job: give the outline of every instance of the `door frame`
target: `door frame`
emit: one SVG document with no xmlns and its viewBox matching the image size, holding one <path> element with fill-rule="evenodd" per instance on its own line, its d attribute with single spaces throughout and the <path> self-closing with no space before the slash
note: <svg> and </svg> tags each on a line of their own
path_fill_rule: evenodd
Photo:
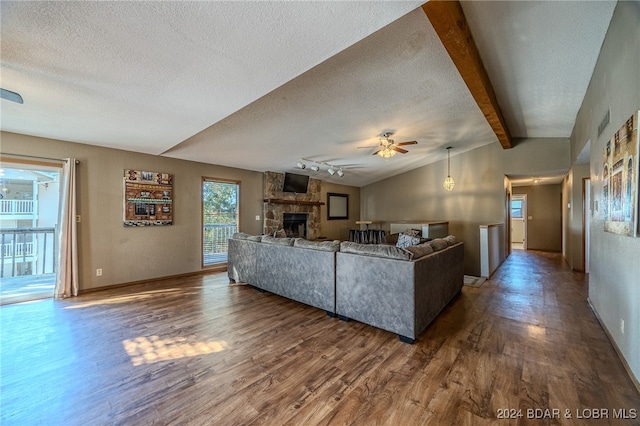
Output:
<svg viewBox="0 0 640 426">
<path fill-rule="evenodd" d="M 516 200 L 522 200 L 522 209 L 523 231 L 523 249 L 527 250 L 528 243 L 527 226 L 527 194 L 513 194 L 511 198 L 510 206 L 509 207 L 511 212 L 511 203 Z M 509 221 L 513 221 L 513 217 L 511 217 Z M 510 240 L 510 246 L 514 243 Z M 512 223 L 509 223 L 509 227 L 511 228 Z"/>
<path fill-rule="evenodd" d="M 591 209 L 591 180 L 589 176 L 582 179 L 582 199 L 583 203 L 582 210 L 582 252 L 583 272 L 587 274 L 589 273 L 590 254 L 590 230 L 589 221 Z"/>
<path fill-rule="evenodd" d="M 207 176 L 202 176 L 200 186 L 200 230 L 200 247 L 201 269 L 204 269 L 214 271 L 224 271 L 227 267 L 227 262 L 209 265 L 205 265 L 203 249 L 204 245 L 204 215 L 203 192 L 203 187 L 205 182 L 213 182 L 231 184 L 237 185 L 237 231 L 240 232 L 241 214 L 241 205 L 240 201 L 241 193 L 241 181 L 227 178 L 222 178 Z"/>
</svg>

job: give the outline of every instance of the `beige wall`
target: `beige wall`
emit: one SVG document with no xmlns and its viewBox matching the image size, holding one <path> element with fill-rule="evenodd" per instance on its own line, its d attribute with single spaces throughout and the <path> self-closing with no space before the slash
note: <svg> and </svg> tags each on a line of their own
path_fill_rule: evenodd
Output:
<svg viewBox="0 0 640 426">
<path fill-rule="evenodd" d="M 81 163 L 78 168 L 78 213 L 81 217 L 78 230 L 80 289 L 84 290 L 123 283 L 193 272 L 201 270 L 201 176 L 216 177 L 240 181 L 240 229 L 245 232 L 259 234 L 262 229 L 262 221 L 255 221 L 255 215 L 262 215 L 262 173 L 254 172 L 104 148 L 2 132 L 2 152 L 56 158 L 76 157 Z M 128 168 L 172 173 L 174 177 L 174 222 L 172 226 L 130 228 L 123 227 L 123 170 Z M 103 276 L 95 277 L 96 268 L 103 268 Z"/>
<path fill-rule="evenodd" d="M 78 213 L 81 217 L 78 230 L 80 289 L 85 290 L 149 279 L 194 272 L 201 270 L 201 177 L 217 178 L 240 181 L 240 231 L 252 234 L 261 234 L 263 227 L 263 173 L 239 169 L 180 160 L 17 134 L 1 132 L 1 152 L 15 154 L 54 158 L 76 157 L 81 163 L 78 167 Z M 123 169 L 138 169 L 170 173 L 174 175 L 174 203 L 175 209 L 173 225 L 158 227 L 124 228 L 122 219 L 123 191 Z M 326 220 L 326 205 L 321 207 L 321 233 L 331 239 L 348 239 L 348 228 L 354 227 L 360 211 L 359 188 L 322 182 L 322 201 L 326 202 L 326 192 L 349 193 L 349 220 Z M 98 268 L 103 269 L 103 275 L 97 278 L 94 271 Z"/>
<path fill-rule="evenodd" d="M 534 250 L 556 251 L 560 252 L 562 248 L 562 208 L 561 204 L 562 184 L 555 184 L 551 185 L 537 185 L 517 187 L 513 187 L 513 194 L 527 194 L 527 215 L 533 219 L 527 220 L 527 249 Z"/>
<path fill-rule="evenodd" d="M 449 231 L 465 242 L 465 274 L 480 276 L 479 226 L 499 222 L 506 222 L 506 192 L 505 175 L 516 174 L 539 173 L 544 171 L 569 170 L 569 140 L 563 138 L 519 139 L 513 149 L 505 150 L 496 142 L 459 155 L 452 149 L 451 174 L 457 184 L 451 193 L 443 190 L 442 183 L 447 173 L 447 164 L 445 160 L 361 188 L 361 215 L 363 219 L 384 221 L 388 223 L 400 220 L 446 220 L 450 222 Z"/>
<path fill-rule="evenodd" d="M 606 142 L 640 106 L 640 80 L 637 75 L 640 65 L 640 2 L 618 2 L 589 86 L 579 112 L 571 138 L 572 161 L 576 158 L 590 140 L 590 167 L 593 210 L 588 212 L 591 237 L 589 292 L 589 300 L 635 376 L 636 380 L 640 378 L 640 300 L 640 263 L 638 259 L 640 252 L 640 239 L 604 232 L 604 219 L 601 208 L 602 200 L 603 152 Z M 610 123 L 598 137 L 598 125 L 610 108 Z M 625 321 L 625 331 L 621 330 L 621 320 Z"/>
<path fill-rule="evenodd" d="M 349 230 L 359 228 L 355 223 L 360 217 L 360 188 L 351 186 L 342 185 L 326 182 L 322 182 L 321 191 L 322 194 L 321 199 L 326 205 L 321 206 L 321 223 L 322 235 L 331 240 L 349 240 Z M 333 193 L 346 194 L 349 196 L 348 201 L 348 219 L 337 219 L 327 220 L 327 193 Z"/>
</svg>

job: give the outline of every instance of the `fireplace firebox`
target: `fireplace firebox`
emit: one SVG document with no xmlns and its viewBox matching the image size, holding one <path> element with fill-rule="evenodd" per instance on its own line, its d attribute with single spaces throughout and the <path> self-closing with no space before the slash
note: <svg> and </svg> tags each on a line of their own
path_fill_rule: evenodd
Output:
<svg viewBox="0 0 640 426">
<path fill-rule="evenodd" d="M 298 237 L 307 238 L 307 229 L 308 213 L 283 213 L 283 228 L 286 233 L 287 237 Z"/>
</svg>

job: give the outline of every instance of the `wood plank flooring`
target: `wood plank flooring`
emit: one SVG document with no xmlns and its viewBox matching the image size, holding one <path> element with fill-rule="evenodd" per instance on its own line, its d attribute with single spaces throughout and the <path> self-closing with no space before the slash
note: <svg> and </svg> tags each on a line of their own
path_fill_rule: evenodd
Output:
<svg viewBox="0 0 640 426">
<path fill-rule="evenodd" d="M 343 322 L 313 308 L 245 286 L 229 286 L 226 273 L 163 281 L 87 294 L 63 301 L 40 301 L 0 307 L 0 424 L 5 425 L 141 425 L 158 424 L 219 425 L 473 425 L 640 424 L 640 419 L 614 419 L 613 409 L 640 416 L 640 397 L 587 303 L 587 277 L 571 271 L 556 254 L 516 250 L 491 279 L 479 288 L 467 287 L 412 346 L 399 341 L 396 335 L 353 321 Z M 583 410 L 608 409 L 608 419 L 578 419 L 594 413 Z M 559 418 L 536 418 L 536 410 L 559 410 Z"/>
</svg>

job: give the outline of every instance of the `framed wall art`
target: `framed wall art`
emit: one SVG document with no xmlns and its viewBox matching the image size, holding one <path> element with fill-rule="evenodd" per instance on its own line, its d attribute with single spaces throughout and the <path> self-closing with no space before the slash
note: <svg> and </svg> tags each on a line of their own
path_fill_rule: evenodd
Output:
<svg viewBox="0 0 640 426">
<path fill-rule="evenodd" d="M 124 226 L 155 226 L 172 225 L 173 217 L 173 175 L 166 173 L 126 169 L 124 169 L 124 197 L 123 216 Z"/>
<path fill-rule="evenodd" d="M 603 196 L 604 231 L 629 236 L 640 236 L 640 223 L 638 223 L 638 157 L 640 141 L 638 134 L 638 125 L 639 113 L 635 112 L 614 135 L 606 144 L 603 153 Z"/>
<path fill-rule="evenodd" d="M 327 220 L 348 219 L 348 194 L 328 193 L 327 196 Z"/>
</svg>

